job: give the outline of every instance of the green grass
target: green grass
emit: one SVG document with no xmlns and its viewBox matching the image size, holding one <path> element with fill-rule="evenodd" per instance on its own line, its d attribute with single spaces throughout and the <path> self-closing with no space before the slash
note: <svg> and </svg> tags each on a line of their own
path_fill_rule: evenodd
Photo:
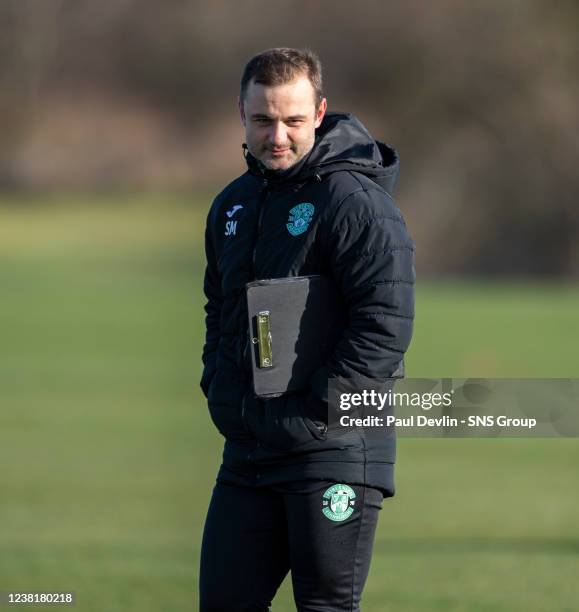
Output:
<svg viewBox="0 0 579 612">
<path fill-rule="evenodd" d="M 203 328 L 202 295 L 204 206 L 185 196 L 78 200 L 71 196 L 59 201 L 4 201 L 0 211 L 0 321 L 0 590 L 75 590 L 81 612 L 171 612 L 196 610 L 199 549 L 204 517 L 221 454 L 222 440 L 211 424 L 198 386 Z M 396 497 L 384 502 L 371 571 L 364 597 L 364 611 L 530 611 L 578 609 L 579 539 L 577 472 L 579 445 L 575 439 L 403 439 L 399 443 Z M 457 282 L 418 282 L 416 332 L 407 361 L 408 376 L 578 377 L 579 290 L 555 284 L 489 284 Z M 294 610 L 288 579 L 274 602 L 274 611 Z"/>
</svg>

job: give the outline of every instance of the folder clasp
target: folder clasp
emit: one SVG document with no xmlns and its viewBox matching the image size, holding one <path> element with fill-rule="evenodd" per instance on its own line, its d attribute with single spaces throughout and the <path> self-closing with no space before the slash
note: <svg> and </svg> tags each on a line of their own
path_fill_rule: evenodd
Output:
<svg viewBox="0 0 579 612">
<path fill-rule="evenodd" d="M 264 368 L 273 367 L 272 344 L 272 340 L 270 320 L 270 311 L 260 311 L 257 315 L 257 338 L 253 338 L 253 343 L 258 345 L 259 367 Z"/>
</svg>

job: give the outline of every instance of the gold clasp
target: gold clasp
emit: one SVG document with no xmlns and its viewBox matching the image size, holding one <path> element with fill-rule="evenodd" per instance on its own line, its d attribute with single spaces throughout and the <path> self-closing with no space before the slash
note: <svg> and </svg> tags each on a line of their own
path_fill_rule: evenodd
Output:
<svg viewBox="0 0 579 612">
<path fill-rule="evenodd" d="M 273 367 L 272 350 L 272 339 L 270 323 L 270 311 L 260 311 L 257 315 L 257 338 L 252 338 L 252 343 L 258 345 L 259 367 L 264 368 Z"/>
</svg>

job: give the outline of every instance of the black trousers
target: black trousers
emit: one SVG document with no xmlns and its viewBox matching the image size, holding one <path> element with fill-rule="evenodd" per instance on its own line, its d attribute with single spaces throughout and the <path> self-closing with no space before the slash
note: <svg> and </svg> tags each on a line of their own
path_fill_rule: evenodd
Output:
<svg viewBox="0 0 579 612">
<path fill-rule="evenodd" d="M 369 570 L 376 527 L 383 500 L 382 492 L 375 488 L 320 481 L 306 481 L 265 488 L 256 488 L 217 483 L 214 488 L 204 528 L 201 556 L 200 579 L 200 612 L 267 612 L 279 586 L 290 569 L 296 607 L 299 612 L 358 611 L 362 592 Z"/>
</svg>

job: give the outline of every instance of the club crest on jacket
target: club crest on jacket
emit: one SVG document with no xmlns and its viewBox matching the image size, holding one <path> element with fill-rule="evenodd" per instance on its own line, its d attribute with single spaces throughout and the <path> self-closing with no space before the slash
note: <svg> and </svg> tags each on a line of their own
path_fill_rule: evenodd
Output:
<svg viewBox="0 0 579 612">
<path fill-rule="evenodd" d="M 310 203 L 300 203 L 292 208 L 289 212 L 289 218 L 286 226 L 289 232 L 293 236 L 297 236 L 303 234 L 308 229 L 314 213 L 314 206 Z"/>
</svg>

